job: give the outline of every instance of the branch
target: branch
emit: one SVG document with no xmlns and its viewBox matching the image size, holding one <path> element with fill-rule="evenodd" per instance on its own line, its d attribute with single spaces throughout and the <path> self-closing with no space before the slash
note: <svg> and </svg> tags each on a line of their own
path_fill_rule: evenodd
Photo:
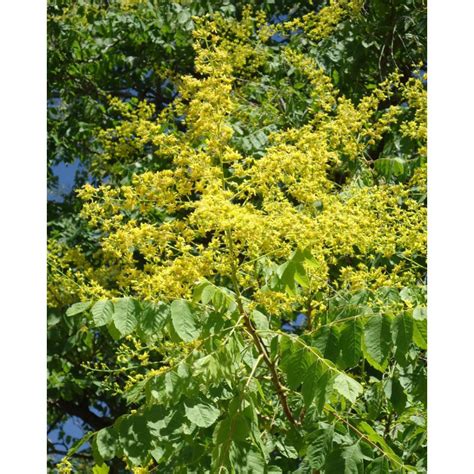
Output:
<svg viewBox="0 0 474 474">
<path fill-rule="evenodd" d="M 246 327 L 251 335 L 258 350 L 269 369 L 270 370 L 272 382 L 275 388 L 284 412 L 286 416 L 293 426 L 298 426 L 300 423 L 294 417 L 288 405 L 285 390 L 279 378 L 275 364 L 271 360 L 268 354 L 268 352 L 263 342 L 260 337 L 255 331 L 250 319 L 244 311 L 244 322 Z"/>
<path fill-rule="evenodd" d="M 65 400 L 57 400 L 53 402 L 53 403 L 57 408 L 64 412 L 68 413 L 69 415 L 76 416 L 80 418 L 85 422 L 91 426 L 94 430 L 98 430 L 109 426 L 113 421 L 108 418 L 104 417 L 100 417 L 91 412 L 88 407 L 87 403 L 82 402 L 78 404 Z"/>
<path fill-rule="evenodd" d="M 250 334 L 258 351 L 262 357 L 270 371 L 272 381 L 285 414 L 288 419 L 293 426 L 298 426 L 301 424 L 294 417 L 289 407 L 284 387 L 281 382 L 275 365 L 271 360 L 269 356 L 268 351 L 259 335 L 257 333 L 248 315 L 243 306 L 242 299 L 236 275 L 237 271 L 235 263 L 235 259 L 232 239 L 229 231 L 226 231 L 226 234 L 231 255 L 232 272 L 231 277 L 236 295 L 236 300 L 239 312 L 243 317 L 245 326 Z"/>
</svg>

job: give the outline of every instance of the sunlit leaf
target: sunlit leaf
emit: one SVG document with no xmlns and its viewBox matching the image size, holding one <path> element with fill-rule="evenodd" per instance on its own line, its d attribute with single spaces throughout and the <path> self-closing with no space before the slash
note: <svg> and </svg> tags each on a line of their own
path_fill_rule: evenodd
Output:
<svg viewBox="0 0 474 474">
<path fill-rule="evenodd" d="M 171 317 L 174 329 L 178 335 L 183 341 L 188 342 L 192 341 L 198 337 L 200 333 L 200 330 L 197 318 L 193 312 L 188 302 L 184 300 L 176 300 L 171 303 L 170 309 L 171 311 Z"/>
</svg>

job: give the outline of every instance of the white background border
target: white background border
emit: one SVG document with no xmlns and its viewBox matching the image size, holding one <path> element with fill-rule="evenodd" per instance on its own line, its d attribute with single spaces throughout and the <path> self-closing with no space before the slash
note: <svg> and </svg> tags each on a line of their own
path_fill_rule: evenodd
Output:
<svg viewBox="0 0 474 474">
<path fill-rule="evenodd" d="M 474 85 L 473 42 L 474 22 L 474 2 L 467 0 L 444 1 L 432 0 L 428 2 L 428 69 L 429 109 L 428 181 L 429 185 L 428 210 L 428 323 L 429 345 L 428 405 L 429 473 L 461 474 L 474 472 L 473 452 L 474 348 L 474 171 Z"/>
<path fill-rule="evenodd" d="M 0 188 L 1 195 L 0 230 L 0 352 L 1 371 L 0 376 L 1 414 L 0 471 L 4 473 L 41 473 L 46 471 L 46 262 L 46 4 L 46 0 L 7 0 L 0 4 L 0 118 L 0 157 L 1 161 Z"/>
<path fill-rule="evenodd" d="M 1 219 L 0 244 L 1 284 L 0 324 L 2 433 L 0 470 L 7 473 L 46 472 L 46 313 L 45 309 L 46 261 L 46 2 L 41 0 L 4 1 L 0 8 L 1 88 Z M 474 306 L 474 121 L 473 60 L 474 2 L 467 0 L 430 0 L 429 5 L 429 47 L 428 64 L 429 86 L 429 405 L 429 474 L 474 473 L 472 424 L 473 420 Z"/>
</svg>

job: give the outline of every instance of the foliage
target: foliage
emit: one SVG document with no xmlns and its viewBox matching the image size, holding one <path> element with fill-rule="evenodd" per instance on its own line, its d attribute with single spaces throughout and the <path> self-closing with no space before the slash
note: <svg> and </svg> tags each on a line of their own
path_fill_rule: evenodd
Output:
<svg viewBox="0 0 474 474">
<path fill-rule="evenodd" d="M 261 10 L 236 4 L 207 14 L 199 2 L 167 3 L 174 28 L 159 30 L 162 38 L 180 38 L 178 24 L 192 24 L 182 38 L 179 61 L 194 65 L 182 67 L 165 57 L 174 98 L 166 106 L 145 96 L 128 101 L 107 94 L 107 119 L 93 131 L 95 151 L 86 162 L 96 180 L 79 188 L 67 221 L 57 218 L 50 228 L 49 253 L 50 399 L 58 411 L 87 413 L 87 407 L 104 400 L 110 413 L 85 420 L 92 428 L 82 443 L 90 442 L 96 472 L 402 472 L 426 472 L 426 79 L 420 64 L 398 65 L 401 51 L 391 23 L 382 24 L 392 32 L 391 57 L 376 65 L 350 54 L 355 46 L 341 36 L 377 38 L 383 33 L 374 25 L 381 6 L 377 2 L 339 1 L 312 10 L 303 6 L 276 22 L 268 1 Z M 84 25 L 112 19 L 121 7 L 120 21 L 145 21 L 156 11 L 150 2 L 123 2 L 107 10 L 93 4 L 77 4 L 93 12 Z M 391 2 L 394 26 L 408 21 L 399 11 L 412 11 L 417 33 L 409 38 L 421 46 L 413 59 L 424 61 L 423 9 L 419 2 Z M 159 62 L 150 30 L 133 27 L 153 52 L 146 67 Z M 58 469 L 66 473 L 82 448 L 79 442 Z M 356 66 L 366 66 L 351 86 L 349 76 Z M 340 57 L 329 54 L 336 43 Z M 59 29 L 65 35 L 67 18 Z M 100 73 L 90 72 L 99 84 Z"/>
</svg>

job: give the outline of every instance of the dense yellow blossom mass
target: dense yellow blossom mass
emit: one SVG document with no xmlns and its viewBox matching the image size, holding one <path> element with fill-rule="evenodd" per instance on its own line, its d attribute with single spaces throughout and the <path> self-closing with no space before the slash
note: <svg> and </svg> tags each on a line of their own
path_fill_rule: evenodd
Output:
<svg viewBox="0 0 474 474">
<path fill-rule="evenodd" d="M 420 167 L 404 185 L 374 178 L 368 151 L 393 127 L 418 144 L 420 156 L 426 154 L 426 92 L 422 78 L 413 78 L 403 85 L 399 74 L 395 73 L 356 103 L 340 94 L 329 78 L 314 60 L 288 46 L 283 51 L 284 60 L 299 71 L 311 85 L 311 105 L 306 126 L 278 130 L 270 134 L 263 156 L 245 155 L 234 146 L 235 120 L 246 116 L 241 100 L 243 83 L 258 79 L 258 69 L 266 60 L 272 28 L 265 24 L 265 16 L 246 9 L 240 22 L 219 17 L 195 20 L 198 26 L 195 32 L 196 76 L 180 78 L 180 98 L 157 116 L 153 106 L 143 101 L 136 106 L 110 100 L 123 119 L 118 126 L 102 131 L 100 138 L 104 150 L 95 168 L 134 161 L 151 142 L 157 171 L 138 172 L 123 186 L 84 186 L 78 192 L 83 201 L 82 217 L 100 234 L 100 247 L 92 262 L 85 259 L 80 247 L 72 248 L 50 241 L 50 304 L 60 306 L 81 299 L 133 295 L 141 299 L 169 301 L 181 297 L 188 298 L 199 279 L 229 279 L 236 264 L 238 282 L 244 292 L 270 314 L 280 314 L 299 302 L 301 297 L 269 290 L 260 267 L 284 262 L 296 248 L 309 248 L 317 264 L 309 270 L 311 293 L 337 288 L 394 287 L 417 282 L 419 271 L 412 259 L 426 254 L 426 208 L 420 197 L 426 182 L 426 167 Z M 323 13 L 280 25 L 287 31 L 302 26 L 314 37 L 324 37 L 347 14 L 360 8 L 359 2 L 334 2 Z M 166 117 L 173 116 L 182 118 L 185 131 L 169 132 Z M 395 94 L 401 94 L 407 102 L 404 106 L 382 106 Z M 358 169 L 341 180 L 337 178 L 356 161 Z M 137 252 L 144 262 L 138 265 Z"/>
</svg>

